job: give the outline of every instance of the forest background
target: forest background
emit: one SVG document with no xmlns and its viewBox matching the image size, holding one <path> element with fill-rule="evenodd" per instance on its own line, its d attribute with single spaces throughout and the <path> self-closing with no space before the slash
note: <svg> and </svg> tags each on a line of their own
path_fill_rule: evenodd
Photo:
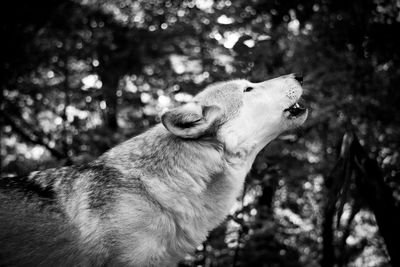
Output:
<svg viewBox="0 0 400 267">
<path fill-rule="evenodd" d="M 89 162 L 111 147 L 147 129 L 158 122 L 161 110 L 187 101 L 204 87 L 216 81 L 245 78 L 255 82 L 294 72 L 303 72 L 307 104 L 311 111 L 308 121 L 301 129 L 283 134 L 259 154 L 247 179 L 245 190 L 226 222 L 211 233 L 207 241 L 180 265 L 187 266 L 400 266 L 400 260 L 394 248 L 400 239 L 399 224 L 400 176 L 399 172 L 400 122 L 399 110 L 400 92 L 400 0 L 290 0 L 286 1 L 264 0 L 183 0 L 63 0 L 15 0 L 2 5 L 0 20 L 2 41 L 1 56 L 1 175 L 24 175 L 34 170 Z"/>
</svg>

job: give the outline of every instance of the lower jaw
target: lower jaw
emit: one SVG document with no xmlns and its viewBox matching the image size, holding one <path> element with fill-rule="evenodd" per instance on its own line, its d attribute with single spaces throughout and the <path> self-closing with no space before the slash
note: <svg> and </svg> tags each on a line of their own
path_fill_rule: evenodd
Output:
<svg viewBox="0 0 400 267">
<path fill-rule="evenodd" d="M 308 111 L 307 108 L 304 112 L 295 116 L 289 114 L 286 118 L 288 123 L 292 123 L 301 125 L 306 119 L 308 115 Z"/>
</svg>

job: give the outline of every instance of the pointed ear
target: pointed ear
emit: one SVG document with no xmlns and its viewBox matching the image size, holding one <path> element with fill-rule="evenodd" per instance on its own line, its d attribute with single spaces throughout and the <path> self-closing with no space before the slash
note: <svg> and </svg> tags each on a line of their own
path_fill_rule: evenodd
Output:
<svg viewBox="0 0 400 267">
<path fill-rule="evenodd" d="M 165 112 L 161 117 L 161 120 L 166 129 L 175 135 L 184 138 L 196 138 L 213 131 L 215 125 L 221 117 L 223 111 L 219 107 L 214 105 L 210 106 L 203 106 L 197 103 L 192 102 Z"/>
</svg>

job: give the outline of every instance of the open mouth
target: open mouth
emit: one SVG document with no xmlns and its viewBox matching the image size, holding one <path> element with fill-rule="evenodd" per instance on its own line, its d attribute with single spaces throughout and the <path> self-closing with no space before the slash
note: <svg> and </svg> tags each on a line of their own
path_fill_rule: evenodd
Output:
<svg viewBox="0 0 400 267">
<path fill-rule="evenodd" d="M 307 108 L 306 108 L 302 105 L 297 102 L 296 102 L 288 108 L 284 109 L 284 112 L 288 112 L 288 118 L 295 118 L 300 116 L 306 112 L 307 110 Z"/>
</svg>

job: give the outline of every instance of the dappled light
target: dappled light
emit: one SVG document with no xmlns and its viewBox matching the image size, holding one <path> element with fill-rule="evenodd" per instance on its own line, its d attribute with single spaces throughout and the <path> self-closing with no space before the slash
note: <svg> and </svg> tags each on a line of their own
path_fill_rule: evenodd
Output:
<svg viewBox="0 0 400 267">
<path fill-rule="evenodd" d="M 158 0 L 94 0 L 42 1 L 37 5 L 35 1 L 22 0 L 3 7 L 8 15 L 3 18 L 2 35 L 7 43 L 2 62 L 1 171 L 1 176 L 26 175 L 32 171 L 89 162 L 117 144 L 160 123 L 160 114 L 171 108 L 191 101 L 194 95 L 213 82 L 245 78 L 254 83 L 297 71 L 304 74 L 304 100 L 311 113 L 302 128 L 282 134 L 259 154 L 247 178 L 244 192 L 239 197 L 225 222 L 215 229 L 193 255 L 188 255 L 179 266 L 355 266 L 360 267 L 399 266 L 400 261 L 393 248 L 398 242 L 400 230 L 393 231 L 388 222 L 399 220 L 400 182 L 400 119 L 398 115 L 400 99 L 400 8 L 399 1 L 372 0 L 347 2 L 343 1 L 186 0 L 182 1 Z M 345 138 L 351 133 L 351 142 Z"/>
</svg>

